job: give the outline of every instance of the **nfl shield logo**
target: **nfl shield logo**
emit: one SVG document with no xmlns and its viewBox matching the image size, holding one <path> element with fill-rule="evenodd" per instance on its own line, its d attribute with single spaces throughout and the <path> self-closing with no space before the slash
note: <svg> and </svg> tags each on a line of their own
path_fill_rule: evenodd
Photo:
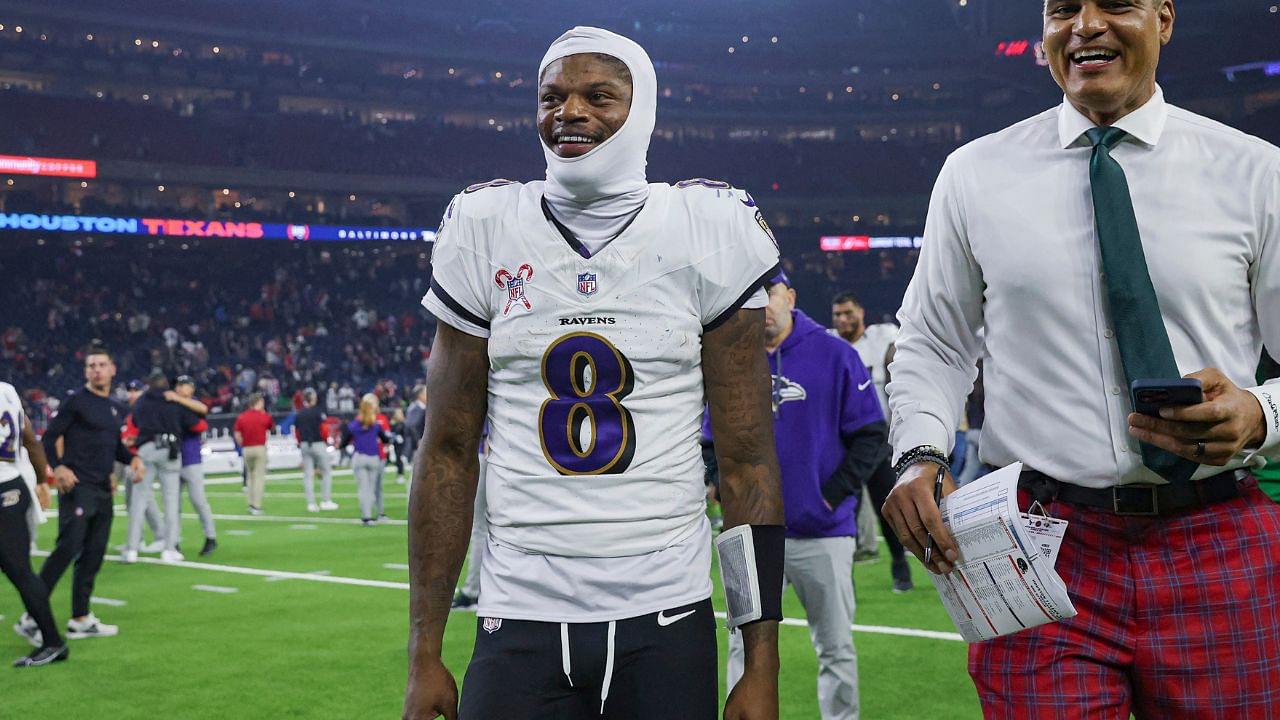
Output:
<svg viewBox="0 0 1280 720">
<path fill-rule="evenodd" d="M 482 626 L 487 633 L 491 634 L 499 630 L 502 624 L 502 620 L 499 618 L 484 618 Z"/>
<path fill-rule="evenodd" d="M 597 275 L 594 273 L 580 273 L 577 279 L 577 291 L 581 296 L 588 297 L 596 293 L 598 288 L 597 283 Z"/>
</svg>

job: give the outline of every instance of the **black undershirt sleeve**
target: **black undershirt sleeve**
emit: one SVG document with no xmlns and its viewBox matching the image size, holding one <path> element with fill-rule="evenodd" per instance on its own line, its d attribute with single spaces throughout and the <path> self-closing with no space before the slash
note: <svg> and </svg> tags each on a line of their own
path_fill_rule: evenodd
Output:
<svg viewBox="0 0 1280 720">
<path fill-rule="evenodd" d="M 876 421 L 863 426 L 843 439 L 846 451 L 843 461 L 821 488 L 823 497 L 833 509 L 850 496 L 861 497 L 863 487 L 876 469 L 891 452 L 888 442 L 888 427 L 884 421 Z"/>
</svg>

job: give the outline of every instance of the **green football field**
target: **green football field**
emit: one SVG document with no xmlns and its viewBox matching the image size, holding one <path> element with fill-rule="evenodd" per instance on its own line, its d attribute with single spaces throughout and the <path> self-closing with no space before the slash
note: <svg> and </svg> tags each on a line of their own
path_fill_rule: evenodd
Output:
<svg viewBox="0 0 1280 720">
<path fill-rule="evenodd" d="M 72 641 L 70 661 L 46 668 L 23 670 L 0 667 L 0 716 L 19 718 L 399 718 L 406 673 L 407 577 L 405 489 L 388 474 L 386 510 L 392 521 L 369 529 L 358 524 L 354 483 L 348 470 L 335 475 L 336 512 L 307 514 L 298 474 L 277 474 L 269 480 L 264 517 L 248 517 L 238 478 L 207 488 L 217 520 L 220 548 L 208 559 L 195 557 L 202 541 L 198 522 L 184 501 L 183 536 L 187 562 L 163 566 L 151 555 L 132 567 L 119 564 L 114 548 L 96 584 L 93 608 L 101 620 L 121 626 L 118 637 Z M 890 591 L 887 549 L 881 546 L 882 561 L 855 567 L 858 609 L 855 630 L 863 718 L 980 718 L 975 691 L 965 671 L 966 645 L 958 640 L 922 568 L 914 567 L 917 590 L 898 596 Z M 780 629 L 782 718 L 817 719 L 815 659 L 800 604 L 789 592 L 784 609 L 789 621 Z M 461 683 L 476 629 L 473 613 L 453 613 L 446 638 L 446 661 Z M 0 660 L 14 658 L 31 650 L 9 627 L 22 610 L 15 590 L 0 579 Z M 54 614 L 64 624 L 69 612 L 70 570 L 54 592 Z M 39 547 L 48 552 L 56 535 L 56 518 L 40 528 Z M 118 505 L 112 547 L 124 541 L 126 522 Z M 718 589 L 714 602 L 721 611 L 724 602 Z M 722 660 L 727 633 L 720 631 Z"/>
</svg>

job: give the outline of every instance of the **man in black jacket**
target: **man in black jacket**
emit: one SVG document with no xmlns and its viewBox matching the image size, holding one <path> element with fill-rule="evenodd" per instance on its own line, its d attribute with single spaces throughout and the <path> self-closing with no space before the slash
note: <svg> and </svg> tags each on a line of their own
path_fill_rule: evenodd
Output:
<svg viewBox="0 0 1280 720">
<path fill-rule="evenodd" d="M 90 597 L 107 548 L 112 520 L 112 469 L 115 461 L 129 464 L 135 475 L 142 473 L 142 461 L 130 455 L 121 440 L 121 429 L 126 417 L 126 409 L 109 396 L 116 369 L 109 352 L 102 348 L 90 348 L 85 355 L 86 386 L 68 396 L 51 420 L 41 440 L 59 491 L 58 535 L 55 548 L 43 565 L 40 576 L 51 593 L 68 566 L 74 561 L 71 618 L 68 622 L 68 638 L 77 639 L 117 635 L 119 627 L 101 623 L 90 610 Z M 32 640 L 38 628 L 26 615 L 13 627 L 20 634 Z M 63 441 L 63 451 L 59 453 L 56 446 L 59 439 Z"/>
<path fill-rule="evenodd" d="M 201 417 L 170 392 L 168 380 L 162 372 L 154 372 L 147 378 L 148 388 L 134 406 L 132 417 L 138 429 L 137 456 L 144 464 L 144 473 L 134 475 L 134 488 L 129 509 L 129 531 L 123 559 L 126 563 L 136 562 L 138 549 L 141 544 L 146 505 L 153 492 L 152 483 L 160 481 L 164 502 L 164 514 L 166 523 L 165 547 L 161 554 L 162 562 L 176 562 L 184 559 L 177 547 L 180 509 L 181 436 L 200 422 Z"/>
<path fill-rule="evenodd" d="M 302 474 L 308 512 L 330 511 L 338 509 L 338 505 L 332 501 L 332 473 L 330 456 L 324 430 L 326 414 L 318 405 L 318 397 L 315 389 L 307 388 L 303 394 L 304 407 L 296 413 L 294 428 L 295 436 L 298 442 L 302 460 Z M 315 494 L 315 479 L 318 474 L 321 480 L 321 501 L 317 505 Z"/>
</svg>

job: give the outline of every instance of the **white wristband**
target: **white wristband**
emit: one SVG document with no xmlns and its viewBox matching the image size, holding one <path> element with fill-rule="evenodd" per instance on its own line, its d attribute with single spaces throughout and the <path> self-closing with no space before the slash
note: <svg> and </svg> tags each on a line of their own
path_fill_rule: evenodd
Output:
<svg viewBox="0 0 1280 720">
<path fill-rule="evenodd" d="M 1245 389 L 1254 395 L 1261 407 L 1266 428 L 1266 434 L 1263 442 L 1259 448 L 1250 448 L 1265 456 L 1275 456 L 1280 450 L 1280 383 L 1271 383 L 1266 385 Z"/>
</svg>

